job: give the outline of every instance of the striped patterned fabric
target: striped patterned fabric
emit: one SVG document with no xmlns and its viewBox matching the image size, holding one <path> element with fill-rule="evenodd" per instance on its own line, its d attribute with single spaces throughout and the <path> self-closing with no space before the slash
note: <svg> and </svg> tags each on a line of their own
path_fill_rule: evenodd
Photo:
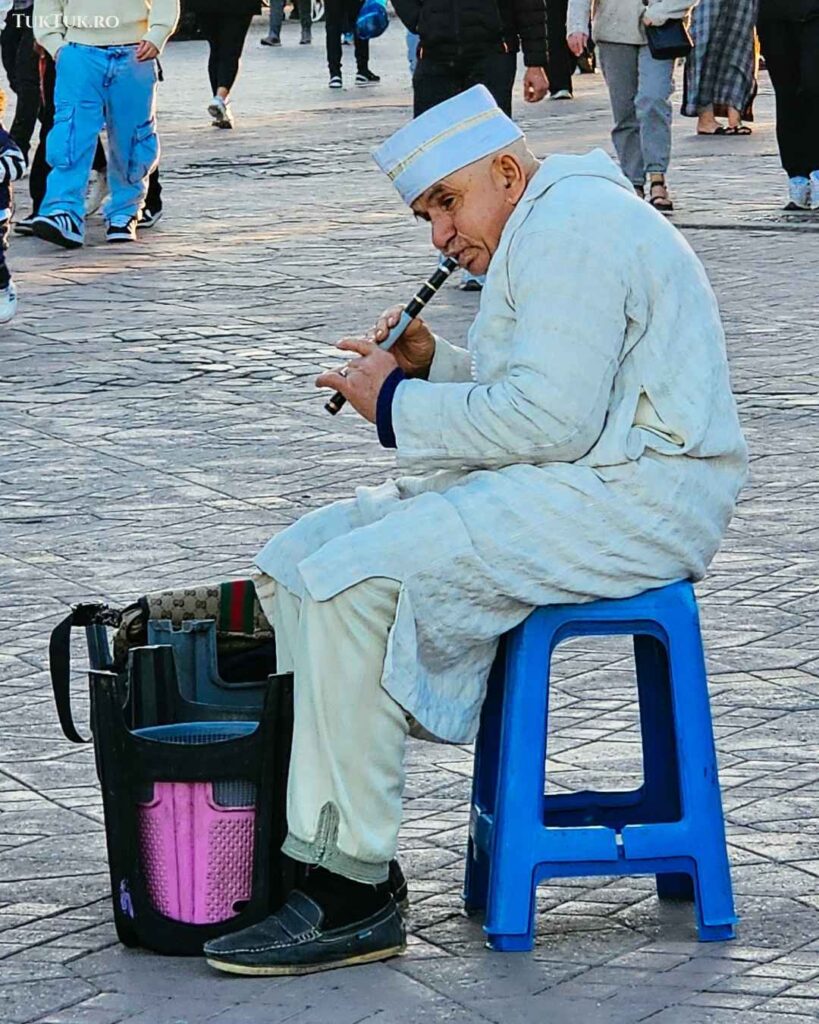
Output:
<svg viewBox="0 0 819 1024">
<path fill-rule="evenodd" d="M 702 0 L 692 13 L 690 30 L 694 44 L 694 51 L 686 61 L 682 114 L 695 117 L 706 106 L 713 105 L 717 114 L 724 116 L 728 107 L 740 110 L 745 120 L 753 121 L 752 104 L 757 92 L 757 50 L 755 42 L 755 30 L 759 0 Z"/>
</svg>

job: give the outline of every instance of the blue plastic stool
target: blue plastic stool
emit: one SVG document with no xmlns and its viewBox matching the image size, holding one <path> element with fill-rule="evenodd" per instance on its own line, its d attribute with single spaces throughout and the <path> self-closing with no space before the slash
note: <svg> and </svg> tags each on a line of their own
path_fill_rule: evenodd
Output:
<svg viewBox="0 0 819 1024">
<path fill-rule="evenodd" d="M 468 913 L 486 909 L 484 929 L 491 947 L 502 951 L 531 950 L 534 942 L 535 886 L 544 878 L 569 876 L 655 874 L 660 898 L 694 899 L 700 941 L 733 939 L 736 924 L 702 644 L 696 601 L 690 583 L 680 582 L 630 598 L 537 609 L 504 639 L 491 676 L 476 747 L 469 843 L 464 897 Z M 544 797 L 550 662 L 556 645 L 571 636 L 633 635 L 642 733 L 644 784 L 632 793 L 587 792 Z"/>
</svg>

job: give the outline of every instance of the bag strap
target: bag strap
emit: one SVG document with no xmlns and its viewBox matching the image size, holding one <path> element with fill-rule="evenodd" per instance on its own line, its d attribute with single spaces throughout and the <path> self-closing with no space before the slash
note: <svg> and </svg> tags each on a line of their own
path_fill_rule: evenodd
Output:
<svg viewBox="0 0 819 1024">
<path fill-rule="evenodd" d="M 93 625 L 118 626 L 122 613 L 106 605 L 87 603 L 74 606 L 71 611 L 52 631 L 49 644 L 49 665 L 56 709 L 62 730 L 67 739 L 76 743 L 86 743 L 90 740 L 81 736 L 75 727 L 71 710 L 70 687 L 70 651 L 71 631 L 73 627 L 87 627 Z"/>
</svg>

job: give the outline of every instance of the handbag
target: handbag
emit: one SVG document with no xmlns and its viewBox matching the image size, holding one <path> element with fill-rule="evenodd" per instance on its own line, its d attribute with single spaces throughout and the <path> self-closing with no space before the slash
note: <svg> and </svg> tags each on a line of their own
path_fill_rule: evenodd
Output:
<svg viewBox="0 0 819 1024">
<path fill-rule="evenodd" d="M 673 19 L 660 26 L 656 25 L 645 25 L 648 46 L 653 58 L 659 60 L 671 60 L 681 57 L 686 57 L 692 52 L 693 46 L 692 41 L 684 21 L 680 19 Z"/>
</svg>

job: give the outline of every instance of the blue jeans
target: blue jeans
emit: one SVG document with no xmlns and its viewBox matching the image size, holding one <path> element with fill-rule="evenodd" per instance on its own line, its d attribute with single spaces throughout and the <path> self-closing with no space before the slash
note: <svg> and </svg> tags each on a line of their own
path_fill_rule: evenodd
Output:
<svg viewBox="0 0 819 1024">
<path fill-rule="evenodd" d="M 85 192 L 100 130 L 106 125 L 109 144 L 108 178 L 110 198 L 103 212 L 108 221 L 121 222 L 138 215 L 146 194 L 149 174 L 159 161 L 159 148 L 155 120 L 156 60 L 140 62 L 135 58 L 136 45 L 97 47 L 68 42 L 59 49 L 56 64 L 55 117 L 46 142 L 46 158 L 52 169 L 48 177 L 46 194 L 39 211 L 42 216 L 67 211 L 82 225 L 84 217 Z"/>
</svg>

